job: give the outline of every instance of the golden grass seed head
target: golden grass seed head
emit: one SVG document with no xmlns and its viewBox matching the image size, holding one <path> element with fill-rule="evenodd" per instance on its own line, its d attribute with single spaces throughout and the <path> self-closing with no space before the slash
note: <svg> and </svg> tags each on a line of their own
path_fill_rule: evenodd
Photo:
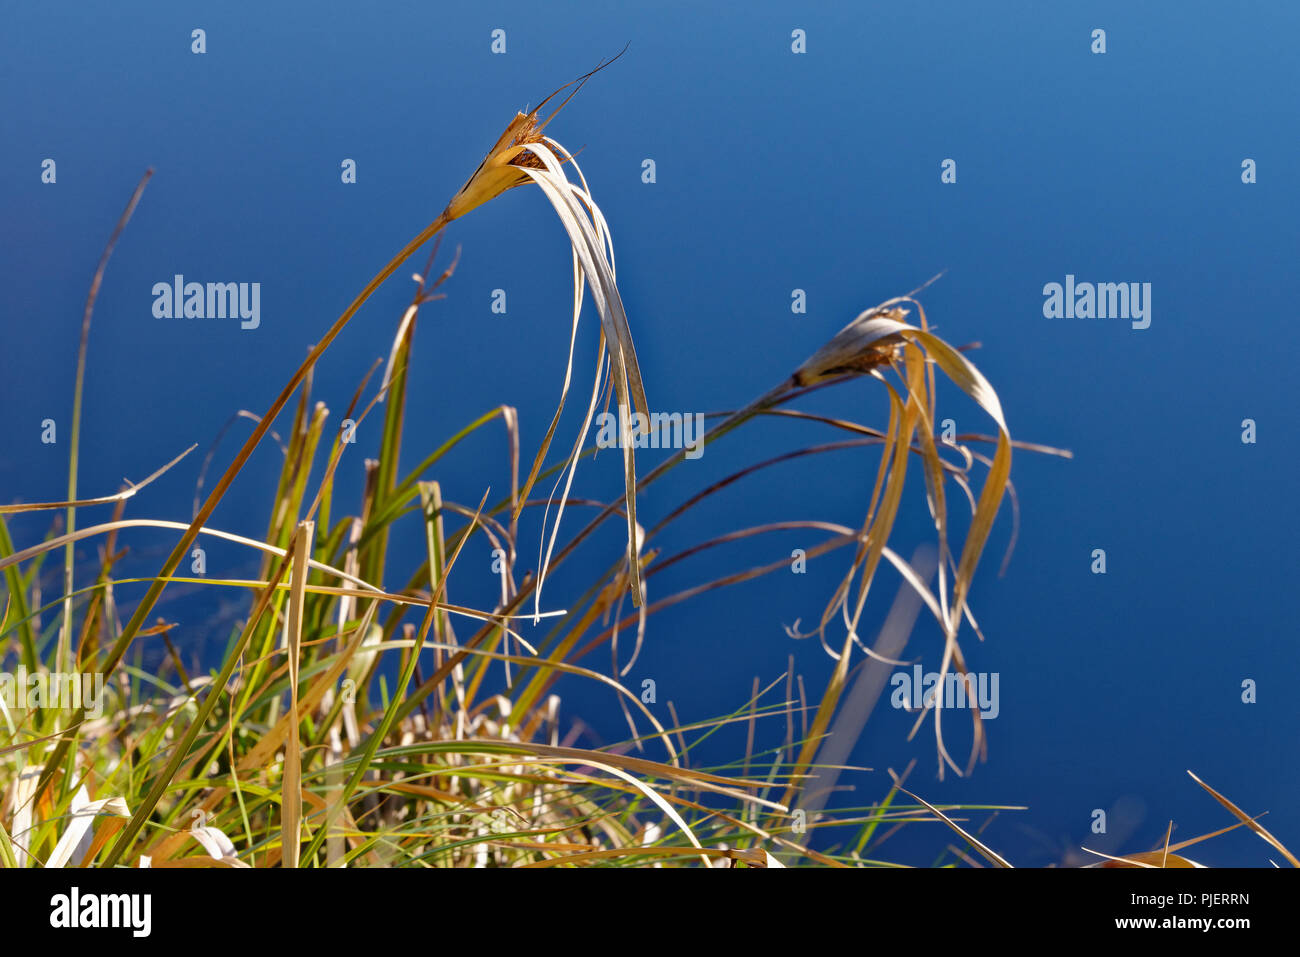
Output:
<svg viewBox="0 0 1300 957">
<path fill-rule="evenodd" d="M 877 367 L 892 362 L 901 343 L 901 332 L 910 327 L 904 320 L 908 312 L 901 308 L 877 308 L 865 311 L 847 325 L 799 367 L 793 377 L 795 384 L 802 387 L 845 374 L 864 374 Z"/>
<path fill-rule="evenodd" d="M 542 161 L 524 146 L 544 141 L 541 130 L 545 123 L 539 123 L 537 111 L 529 113 L 517 113 L 474 173 L 448 204 L 444 216 L 449 221 L 460 217 L 511 189 L 529 182 L 528 176 L 517 170 L 521 168 L 544 169 Z"/>
</svg>

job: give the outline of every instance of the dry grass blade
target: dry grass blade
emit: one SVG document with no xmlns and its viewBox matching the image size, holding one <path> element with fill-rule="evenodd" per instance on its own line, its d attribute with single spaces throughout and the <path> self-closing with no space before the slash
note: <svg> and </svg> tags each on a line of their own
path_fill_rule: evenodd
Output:
<svg viewBox="0 0 1300 957">
<path fill-rule="evenodd" d="M 913 793 L 900 786 L 899 790 L 913 798 L 923 805 L 963 838 L 984 857 L 996 866 L 1003 868 L 1013 868 L 1007 860 L 964 829 L 940 810 Z"/>
<path fill-rule="evenodd" d="M 37 799 L 37 788 L 41 769 L 34 765 L 24 765 L 20 770 L 11 788 L 12 823 L 11 834 L 15 849 L 16 867 L 25 867 L 29 858 L 27 848 L 30 841 L 33 824 L 34 805 Z"/>
<path fill-rule="evenodd" d="M 131 498 L 169 470 L 195 449 L 198 445 L 192 445 L 172 460 L 138 483 L 128 482 L 127 488 L 115 494 L 94 498 L 74 501 L 27 503 L 4 506 L 0 506 L 0 514 L 17 513 L 65 508 L 69 509 L 121 502 Z M 76 530 L 73 525 L 70 530 Z"/>
<path fill-rule="evenodd" d="M 575 325 L 581 297 L 581 283 L 585 281 L 600 316 L 618 410 L 620 432 L 625 471 L 625 505 L 628 528 L 628 551 L 633 602 L 639 607 L 641 600 L 635 509 L 636 485 L 632 412 L 648 417 L 649 411 L 631 335 L 614 274 L 612 245 L 603 216 L 590 196 L 580 170 L 570 154 L 555 141 L 549 138 L 528 144 L 526 149 L 543 165 L 541 169 L 525 168 L 525 173 L 542 189 L 563 225 L 571 243 L 575 266 Z M 582 438 L 588 431 L 595 405 L 594 398 L 567 467 L 572 473 L 580 455 Z M 554 531 L 539 573 L 534 608 L 540 609 L 540 597 L 555 536 Z M 562 169 L 558 153 L 577 170 L 582 186 L 570 182 Z M 603 363 L 603 356 L 597 361 L 597 385 Z M 522 494 L 526 498 L 530 487 L 527 483 Z M 562 504 L 555 520 L 558 529 Z"/>
<path fill-rule="evenodd" d="M 282 851 L 285 867 L 298 868 L 300 859 L 302 803 L 302 771 L 299 702 L 299 665 L 301 654 L 304 598 L 315 522 L 303 521 L 298 524 L 295 535 L 287 637 L 290 697 L 290 723 L 287 737 L 282 785 Z"/>
<path fill-rule="evenodd" d="M 75 530 L 80 431 L 88 339 L 94 307 L 108 262 L 153 173 L 151 168 L 146 171 L 137 185 L 103 251 L 92 280 L 83 312 L 74 388 L 67 493 L 66 529 L 70 532 Z M 72 632 L 72 604 L 74 552 L 70 543 L 65 550 L 63 626 L 60 632 L 56 663 L 61 670 L 70 660 Z"/>
<path fill-rule="evenodd" d="M 684 834 L 695 848 L 702 849 L 702 845 L 690 827 L 671 805 L 652 788 L 626 772 L 609 764 L 588 759 L 584 762 L 618 777 L 630 784 L 652 801 L 659 809 L 663 811 Z M 704 867 L 708 869 L 711 865 L 707 855 L 699 855 Z"/>
<path fill-rule="evenodd" d="M 1189 770 L 1187 772 L 1192 779 L 1239 819 L 1244 824 L 1281 853 L 1293 867 L 1300 867 L 1300 861 L 1274 836 L 1260 824 L 1231 801 L 1204 782 L 1195 774 Z"/>
<path fill-rule="evenodd" d="M 1181 856 L 1164 850 L 1145 852 L 1124 856 L 1117 856 L 1083 847 L 1082 850 L 1106 859 L 1100 866 L 1104 868 L 1135 868 L 1139 869 L 1188 868 L 1204 868 L 1204 865 Z"/>
<path fill-rule="evenodd" d="M 838 768 L 848 764 L 853 749 L 888 680 L 891 667 L 883 662 L 900 658 L 913 629 L 922 604 L 928 591 L 925 584 L 933 575 L 936 564 L 934 549 L 924 545 L 915 551 L 910 563 L 902 562 L 916 581 L 907 580 L 900 586 L 897 595 L 872 649 L 872 660 L 867 661 L 848 694 L 817 755 L 817 770 L 804 787 L 798 804 L 812 820 L 821 811 L 834 788 L 839 775 Z"/>
<path fill-rule="evenodd" d="M 119 797 L 90 801 L 83 785 L 73 796 L 69 811 L 70 822 L 44 865 L 48 868 L 63 868 L 74 858 L 81 860 L 89 848 L 90 830 L 96 816 L 106 814 L 129 818 L 130 812 L 124 800 Z"/>
</svg>

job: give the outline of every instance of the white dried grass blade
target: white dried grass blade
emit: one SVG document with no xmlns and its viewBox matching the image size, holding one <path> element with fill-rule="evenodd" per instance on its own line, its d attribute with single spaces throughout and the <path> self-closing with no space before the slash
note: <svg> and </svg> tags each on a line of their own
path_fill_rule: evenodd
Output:
<svg viewBox="0 0 1300 957">
<path fill-rule="evenodd" d="M 702 846 L 691 829 L 675 810 L 657 791 L 635 777 L 613 766 L 596 761 L 586 761 L 589 765 L 599 768 L 624 780 L 636 788 L 659 807 L 679 828 L 683 832 L 694 847 L 703 850 Z M 708 856 L 701 856 L 705 867 L 711 867 Z"/>
<path fill-rule="evenodd" d="M 594 273 L 604 286 L 609 308 L 608 314 L 602 313 L 602 323 L 606 325 L 607 337 L 617 342 L 619 362 L 623 365 L 632 399 L 630 405 L 647 416 L 648 409 L 627 317 L 615 281 L 611 241 L 604 217 L 587 190 L 571 183 L 564 174 L 559 160 L 547 147 L 553 148 L 564 154 L 568 163 L 574 167 L 585 186 L 585 179 L 571 155 L 553 139 L 545 138 L 546 145 L 532 144 L 528 147 L 563 184 L 565 197 L 575 220 L 587 241 L 590 254 L 597 267 Z"/>
<path fill-rule="evenodd" d="M 4 696 L 0 694 L 0 718 L 2 718 L 7 728 L 10 739 L 17 737 L 17 731 L 8 708 L 4 700 Z M 0 617 L 4 617 L 1 613 Z"/>
<path fill-rule="evenodd" d="M 548 139 L 548 145 L 533 143 L 526 146 L 543 164 L 544 170 L 521 168 L 541 189 L 552 205 L 565 230 L 600 317 L 619 409 L 620 427 L 624 436 L 630 435 L 629 416 L 632 409 L 648 416 L 648 408 L 626 317 L 617 287 L 612 264 L 612 248 L 603 216 L 586 192 L 569 181 L 551 147 L 558 148 L 572 164 L 572 157 L 557 143 Z M 630 573 L 634 604 L 641 604 L 640 570 L 635 547 L 635 468 L 633 443 L 624 441 L 623 448 Z M 540 614 L 540 602 L 546 569 L 543 563 L 534 596 L 535 615 Z M 576 468 L 576 452 L 568 467 Z"/>
<path fill-rule="evenodd" d="M 194 838 L 214 860 L 223 860 L 236 857 L 236 850 L 230 838 L 221 830 L 211 825 L 205 825 L 192 828 L 189 832 Z"/>
<path fill-rule="evenodd" d="M 564 470 L 557 479 L 550 498 L 555 499 L 560 482 L 564 481 L 564 489 L 558 500 L 556 518 L 548 541 L 545 541 L 545 554 L 541 555 L 541 543 L 539 543 L 539 582 L 534 598 L 534 624 L 540 620 L 540 593 L 545 571 L 549 566 L 557 539 L 560 524 L 571 489 L 584 440 L 594 416 L 601 390 L 605 357 L 603 351 L 599 356 L 593 391 L 585 417 L 583 427 L 579 434 Z M 544 512 L 543 529 L 545 529 L 550 508 L 549 501 Z"/>
<path fill-rule="evenodd" d="M 64 868 L 72 858 L 80 861 L 89 850 L 93 839 L 91 828 L 95 817 L 104 814 L 129 818 L 131 813 L 123 798 L 115 797 L 89 802 L 87 790 L 83 784 L 71 798 L 69 815 L 70 821 L 46 864 L 45 868 Z"/>
<path fill-rule="evenodd" d="M 378 397 L 379 402 L 385 401 L 395 371 L 394 367 L 399 349 L 409 326 L 416 316 L 419 306 L 413 304 L 406 310 L 400 323 L 391 348 L 389 357 L 385 367 L 385 371 Z"/>
<path fill-rule="evenodd" d="M 12 802 L 13 812 L 12 838 L 18 867 L 26 867 L 30 858 L 24 849 L 31 838 L 27 837 L 32 829 L 33 804 L 37 785 L 42 770 L 39 766 L 27 765 L 22 768 L 14 787 Z"/>
<path fill-rule="evenodd" d="M 568 358 L 561 393 L 553 419 L 540 444 L 521 494 L 516 496 L 512 516 L 512 522 L 518 519 L 530 491 L 540 471 L 563 412 L 571 384 L 578 327 L 582 304 L 583 274 L 580 260 L 575 249 L 572 253 L 573 279 L 573 310 Z M 502 565 L 502 605 L 507 604 L 506 583 L 506 567 Z M 599 386 L 601 365 L 598 361 L 597 382 Z M 545 516 L 542 529 L 546 527 Z M 601 350 L 605 346 L 602 339 Z"/>
</svg>

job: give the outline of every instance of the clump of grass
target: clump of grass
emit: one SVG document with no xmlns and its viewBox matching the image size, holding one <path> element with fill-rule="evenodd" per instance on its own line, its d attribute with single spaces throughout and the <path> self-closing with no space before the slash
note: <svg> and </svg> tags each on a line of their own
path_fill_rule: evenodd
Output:
<svg viewBox="0 0 1300 957">
<path fill-rule="evenodd" d="M 635 494 L 683 461 L 683 450 L 638 479 L 630 446 L 624 449 L 625 493 L 562 543 L 559 523 L 601 394 L 618 402 L 621 422 L 649 410 L 617 285 L 608 226 L 571 154 L 543 132 L 548 122 L 536 111 L 518 114 L 445 210 L 378 273 L 312 349 L 187 522 L 124 517 L 126 502 L 169 467 L 116 495 L 77 501 L 75 449 L 67 501 L 0 507 L 0 566 L 6 586 L 0 653 L 32 671 L 95 670 L 109 679 L 104 714 L 6 711 L 0 758 L 0 863 L 183 866 L 472 866 L 873 864 L 879 843 L 901 825 L 947 823 L 968 838 L 967 849 L 994 854 L 960 828 L 955 812 L 987 809 L 900 802 L 901 778 L 872 806 L 797 815 L 846 683 L 872 583 L 883 559 L 897 569 L 944 631 L 943 670 L 967 671 L 959 640 L 976 568 L 1009 483 L 1012 442 L 996 392 L 964 355 L 933 334 L 915 296 L 896 298 L 863 313 L 771 390 L 708 430 L 707 445 L 762 417 L 788 416 L 850 436 L 751 464 L 678 504 L 647 530 L 638 525 Z M 557 411 L 522 482 L 517 410 L 488 409 L 405 472 L 400 468 L 407 385 L 419 316 L 455 271 L 454 261 L 432 280 L 436 243 L 396 331 L 378 388 L 363 379 L 343 417 L 359 423 L 377 412 L 383 420 L 360 500 L 347 510 L 337 499 L 335 481 L 348 447 L 311 394 L 314 364 L 378 286 L 454 220 L 519 185 L 541 188 L 566 229 L 575 265 L 568 363 Z M 807 557 L 848 550 L 845 574 L 813 630 L 824 642 L 838 615 L 845 627 L 834 672 L 815 707 L 776 680 L 728 716 L 666 724 L 621 683 L 620 634 L 635 633 L 634 659 L 653 614 L 701 595 L 786 568 L 784 556 L 650 601 L 647 580 L 695 553 L 795 527 L 829 534 Z M 860 528 L 807 519 L 761 523 L 665 556 L 657 537 L 707 505 L 714 492 L 780 461 L 869 446 L 881 452 Z M 179 582 L 248 592 L 250 610 L 211 673 L 191 676 L 167 637 L 171 624 L 146 625 L 163 589 Z M 264 538 L 253 541 L 211 526 L 213 510 L 296 395 Z M 500 424 L 507 434 L 510 492 L 472 504 L 447 500 L 436 469 L 470 435 Z M 602 750 L 576 747 L 564 734 L 555 682 L 575 675 L 613 690 L 629 721 L 629 739 Z M 584 287 L 598 307 L 603 345 L 581 430 L 569 454 L 547 463 L 568 393 Z M 912 459 L 919 460 L 938 543 L 937 588 L 888 546 Z M 627 524 L 628 551 L 586 575 L 586 586 L 562 611 L 542 612 L 542 582 L 611 518 Z M 885 430 L 797 412 L 788 406 L 809 392 L 865 377 L 884 388 L 892 410 Z M 481 610 L 453 602 L 453 571 L 468 542 L 482 539 L 505 554 L 498 604 Z M 198 534 L 226 539 L 262 553 L 255 579 L 186 578 L 176 572 Z M 147 527 L 183 533 L 157 574 L 141 582 L 116 577 L 118 535 Z M 937 367 L 991 417 L 997 433 L 937 442 Z M 693 752 L 720 728 L 744 721 L 752 728 L 744 759 L 722 768 L 692 767 Z M 11 540 L 2 513 L 67 510 L 66 529 L 19 550 Z M 419 523 L 426 554 L 396 591 L 382 588 L 400 557 L 389 548 L 390 532 L 403 521 Z M 534 572 L 519 573 L 519 519 L 526 509 L 557 510 Z M 71 549 L 91 538 L 105 541 L 95 582 L 75 587 Z M 946 489 L 950 480 L 965 492 L 972 515 L 961 547 L 953 546 Z M 41 563 L 59 547 L 65 550 L 64 590 L 53 604 L 41 600 Z M 753 723 L 785 718 L 788 731 L 782 747 L 754 754 Z M 171 651 L 160 668 L 143 668 L 142 642 L 156 635 Z M 963 770 L 947 752 L 937 706 L 933 713 L 939 769 Z M 78 529 L 75 511 L 112 504 L 112 519 Z M 135 583 L 148 586 L 123 624 L 117 595 Z M 553 624 L 534 646 L 514 626 L 522 617 Z M 583 662 L 603 645 L 613 652 L 610 674 Z M 83 326 L 76 392 L 78 409 L 93 290 Z M 976 710 L 974 744 L 968 770 L 985 746 Z M 558 493 L 534 500 L 535 483 L 553 479 Z M 829 828 L 852 837 L 811 846 Z M 42 628 L 41 615 L 57 605 L 62 620 Z"/>
</svg>

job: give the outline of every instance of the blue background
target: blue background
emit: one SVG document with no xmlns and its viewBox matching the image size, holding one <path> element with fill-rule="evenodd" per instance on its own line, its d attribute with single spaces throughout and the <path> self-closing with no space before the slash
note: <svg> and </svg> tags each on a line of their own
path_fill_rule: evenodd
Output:
<svg viewBox="0 0 1300 957">
<path fill-rule="evenodd" d="M 995 821 L 984 836 L 1017 864 L 1062 862 L 1066 847 L 1111 845 L 1088 832 L 1091 810 L 1136 797 L 1123 851 L 1152 847 L 1173 818 L 1177 841 L 1233 822 L 1183 771 L 1189 767 L 1299 847 L 1294 638 L 1295 426 L 1296 4 L 956 3 L 702 5 L 658 2 L 644 5 L 523 4 L 283 5 L 246 10 L 161 2 L 63 11 L 7 4 L 0 39 L 0 219 L 3 223 L 0 500 L 62 499 L 78 332 L 86 288 L 105 240 L 144 168 L 158 170 L 108 269 L 91 332 L 80 489 L 93 496 L 145 475 L 195 441 L 201 450 L 131 503 L 127 515 L 188 520 L 200 456 L 234 410 L 264 411 L 311 345 L 376 270 L 445 205 L 513 114 L 631 43 L 622 59 L 592 80 L 548 130 L 579 157 L 613 231 L 622 289 L 653 409 L 711 411 L 734 408 L 775 384 L 859 311 L 947 271 L 923 296 L 929 317 L 951 343 L 983 342 L 974 358 L 999 391 L 1014 437 L 1073 449 L 1073 461 L 1019 452 L 1012 467 L 1023 513 L 1019 542 L 1006 577 L 996 575 L 1011 518 L 1001 515 L 977 580 L 972 603 L 988 642 L 963 637 L 971 669 L 1001 674 L 1001 715 L 989 724 L 990 758 L 968 779 L 936 780 L 933 733 L 905 740 L 912 716 L 878 708 L 855 752 L 854 803 L 870 803 L 889 786 L 884 769 L 919 760 L 909 784 L 930 800 L 1028 805 Z M 445 238 L 464 249 L 455 277 L 420 317 L 403 464 L 408 468 L 464 423 L 501 402 L 521 409 L 525 462 L 545 431 L 561 381 L 569 318 L 570 258 L 560 227 L 539 192 L 519 189 L 453 225 Z M 832 664 L 815 642 L 787 639 L 782 626 L 816 618 L 848 558 L 838 551 L 800 576 L 783 573 L 699 598 L 655 617 L 631 684 L 652 676 L 686 721 L 740 708 L 756 674 L 767 684 L 794 662 L 815 696 Z M 787 519 L 860 523 L 878 457 L 870 448 L 782 465 L 735 486 L 659 543 L 671 553 L 734 528 Z M 366 368 L 389 349 L 415 259 L 372 300 L 321 361 L 314 391 L 339 419 Z M 747 428 L 643 496 L 643 522 L 745 463 L 842 434 L 778 421 Z M 243 333 L 235 322 L 155 320 L 150 288 L 179 272 L 196 281 L 261 281 L 262 328 Z M 1042 287 L 1070 273 L 1082 281 L 1151 282 L 1154 321 L 1141 332 L 1118 320 L 1044 319 Z M 710 551 L 649 580 L 653 598 L 815 545 L 820 536 L 791 533 Z M 174 587 L 159 607 L 192 655 L 221 647 L 244 596 Z M 506 488 L 505 437 L 494 424 L 438 469 L 449 497 L 468 505 Z M 216 527 L 260 536 L 280 456 L 267 441 L 215 514 Z M 587 724 L 586 744 L 619 739 L 627 730 L 609 693 L 567 682 L 564 710 Z M 815 395 L 800 406 L 884 427 L 884 392 L 865 381 Z M 1240 830 L 1187 853 L 1208 863 L 1264 865 L 1275 852 Z M 583 574 L 618 557 L 615 527 L 554 578 L 548 603 L 565 601 Z M 950 836 L 923 824 L 886 843 L 879 856 L 927 864 Z M 930 536 L 921 486 L 911 483 L 893 544 L 903 555 Z M 610 498 L 621 488 L 616 460 L 605 455 L 580 469 L 575 494 Z M 123 536 L 147 575 L 176 536 L 142 531 Z M 964 431 L 990 431 L 986 417 L 949 389 L 940 408 Z M 208 540 L 210 575 L 255 569 L 244 550 Z M 587 396 L 597 322 L 585 311 L 574 406 Z M 378 437 L 373 428 L 344 459 L 343 508 Z M 490 606 L 487 547 L 455 598 Z M 882 570 L 862 631 L 873 636 L 898 583 Z M 940 635 L 923 620 L 908 649 L 936 666 Z M 219 449 L 210 484 L 247 434 L 245 423 Z M 783 719 L 760 726 L 759 746 L 775 747 L 786 734 Z M 14 521 L 20 546 L 39 540 L 45 523 Z M 397 544 L 418 562 L 420 534 L 412 521 Z M 60 422 L 60 444 L 39 444 L 40 419 Z M 953 754 L 966 753 L 965 722 L 949 718 Z M 521 536 L 523 565 L 534 567 L 536 523 Z M 720 738 L 713 760 L 735 757 L 744 736 Z M 507 30 L 507 55 L 490 54 L 490 31 Z M 1090 574 L 1092 549 L 1107 550 L 1108 574 Z M 494 288 L 507 289 L 508 315 L 489 311 Z M 358 183 L 340 184 L 342 159 L 357 160 Z M 1243 679 L 1259 682 L 1258 704 L 1240 703 Z M 958 161 L 958 184 L 939 182 L 944 158 Z M 1240 441 L 1242 419 L 1258 421 L 1258 445 Z M 189 52 L 193 28 L 207 30 L 207 54 Z M 791 314 L 793 288 L 807 290 L 808 314 Z M 39 182 L 44 158 L 57 160 L 57 185 Z M 1092 29 L 1106 29 L 1108 53 L 1090 53 Z M 1240 182 L 1243 158 L 1258 162 L 1258 184 Z M 791 54 L 792 29 L 807 31 L 807 54 Z M 580 421 L 570 415 L 556 440 L 567 447 Z M 657 183 L 641 183 L 642 159 L 656 160 Z M 606 649 L 585 664 L 608 669 Z"/>
</svg>

